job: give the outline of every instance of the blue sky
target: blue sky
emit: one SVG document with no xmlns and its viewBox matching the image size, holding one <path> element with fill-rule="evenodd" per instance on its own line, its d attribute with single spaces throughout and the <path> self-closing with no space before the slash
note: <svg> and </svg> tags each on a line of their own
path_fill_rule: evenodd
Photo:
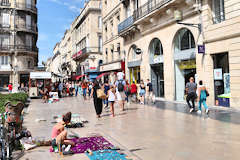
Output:
<svg viewBox="0 0 240 160">
<path fill-rule="evenodd" d="M 39 65 L 41 65 L 42 61 L 46 61 L 47 59 L 53 55 L 53 49 L 56 43 L 60 41 L 63 36 L 66 29 L 70 28 L 70 26 L 72 22 L 79 14 L 80 10 L 83 6 L 84 2 L 84 0 L 38 0 L 37 2 L 38 14 L 38 41 L 37 45 L 39 49 Z"/>
</svg>

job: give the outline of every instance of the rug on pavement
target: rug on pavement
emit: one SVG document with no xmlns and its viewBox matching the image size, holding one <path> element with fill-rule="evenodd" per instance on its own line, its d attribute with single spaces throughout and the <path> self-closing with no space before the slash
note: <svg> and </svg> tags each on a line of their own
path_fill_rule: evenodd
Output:
<svg viewBox="0 0 240 160">
<path fill-rule="evenodd" d="M 71 139 L 74 143 L 75 141 L 75 146 L 70 149 L 75 153 L 83 153 L 90 149 L 92 151 L 102 150 L 109 149 L 115 146 L 113 146 L 113 145 L 104 138 L 101 136 L 94 136 L 96 137 L 91 137 L 75 138 Z"/>
<path fill-rule="evenodd" d="M 126 155 L 125 154 L 121 154 L 114 150 L 106 149 L 108 150 L 100 150 L 91 152 L 91 154 L 87 153 L 86 153 L 90 160 L 127 160 L 126 157 Z"/>
</svg>

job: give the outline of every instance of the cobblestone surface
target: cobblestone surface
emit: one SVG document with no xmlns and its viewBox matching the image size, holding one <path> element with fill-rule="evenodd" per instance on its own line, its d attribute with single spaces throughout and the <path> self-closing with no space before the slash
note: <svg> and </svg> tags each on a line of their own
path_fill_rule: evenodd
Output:
<svg viewBox="0 0 240 160">
<path fill-rule="evenodd" d="M 32 100 L 31 104 L 28 109 L 28 113 L 24 120 L 24 124 L 31 132 L 34 137 L 43 137 L 50 140 L 52 126 L 53 116 L 65 113 L 70 110 L 73 113 L 78 113 L 90 122 L 84 128 L 76 129 L 70 129 L 69 133 L 73 132 L 78 134 L 82 137 L 97 133 L 103 136 L 113 144 L 125 150 L 129 157 L 138 160 L 226 160 L 239 160 L 240 154 L 240 130 L 238 121 L 240 118 L 239 113 L 235 113 L 226 111 L 211 110 L 209 116 L 204 114 L 200 115 L 194 113 L 189 115 L 187 107 L 180 105 L 169 103 L 159 102 L 154 106 L 131 104 L 127 106 L 127 110 L 122 113 L 116 105 L 116 117 L 111 117 L 109 112 L 104 111 L 101 119 L 97 119 L 93 105 L 92 100 L 83 101 L 81 97 L 63 98 L 60 102 L 49 104 L 44 104 L 39 100 Z M 24 153 L 21 159 L 37 160 L 48 159 L 88 160 L 87 156 L 83 154 L 77 154 L 70 156 L 60 157 L 58 154 L 49 152 L 49 147 L 40 147 Z M 43 118 L 47 121 L 38 122 L 34 121 L 39 118 Z"/>
</svg>

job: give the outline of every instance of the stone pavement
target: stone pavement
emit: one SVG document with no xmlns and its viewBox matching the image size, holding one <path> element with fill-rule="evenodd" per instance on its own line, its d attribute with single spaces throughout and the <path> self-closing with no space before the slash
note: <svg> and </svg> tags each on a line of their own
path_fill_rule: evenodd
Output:
<svg viewBox="0 0 240 160">
<path fill-rule="evenodd" d="M 189 115 L 187 107 L 181 104 L 177 104 L 162 102 L 158 102 L 155 106 L 133 104 L 129 105 L 126 111 L 121 112 L 116 105 L 116 117 L 109 116 L 109 112 L 103 112 L 103 117 L 97 120 L 92 100 L 83 101 L 81 97 L 63 98 L 60 102 L 49 104 L 44 104 L 39 100 L 32 100 L 31 104 L 28 109 L 28 113 L 24 120 L 24 124 L 32 133 L 33 137 L 42 137 L 49 139 L 51 135 L 53 116 L 71 111 L 73 113 L 79 113 L 90 122 L 83 128 L 77 129 L 70 129 L 69 132 L 77 133 L 81 136 L 87 136 L 96 133 L 103 135 L 109 141 L 113 144 L 125 150 L 127 154 L 135 160 L 223 160 L 239 160 L 240 154 L 240 130 L 239 123 L 240 117 L 239 113 L 228 111 L 211 110 L 209 116 L 204 114 L 200 115 L 194 113 Z M 40 147 L 30 151 L 26 151 L 21 159 L 37 160 L 48 159 L 89 160 L 85 154 L 76 154 L 72 156 L 66 156 L 62 158 L 58 154 L 49 152 L 49 147 Z M 48 121 L 38 122 L 34 121 L 38 118 L 44 118 Z"/>
</svg>

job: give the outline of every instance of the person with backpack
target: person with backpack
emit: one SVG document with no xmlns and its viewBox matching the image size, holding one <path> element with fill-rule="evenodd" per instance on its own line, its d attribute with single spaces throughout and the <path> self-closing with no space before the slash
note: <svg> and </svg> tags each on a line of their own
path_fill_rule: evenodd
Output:
<svg viewBox="0 0 240 160">
<path fill-rule="evenodd" d="M 122 79 L 120 79 L 115 82 L 117 98 L 120 108 L 121 106 L 122 111 L 124 111 L 124 108 L 126 96 L 124 89 L 126 85 L 126 82 Z"/>
<path fill-rule="evenodd" d="M 129 101 L 129 96 L 131 93 L 131 87 L 129 83 L 128 84 L 128 80 L 126 80 L 126 85 L 124 91 L 125 89 L 126 98 L 127 104 Z"/>
<path fill-rule="evenodd" d="M 201 107 L 202 103 L 205 109 L 206 114 L 208 114 L 209 110 L 207 105 L 206 103 L 206 99 L 208 95 L 209 97 L 208 91 L 207 91 L 205 86 L 203 84 L 202 80 L 199 81 L 198 96 L 198 101 L 199 105 L 198 103 L 199 111 L 198 109 L 197 113 L 201 114 Z"/>
</svg>

